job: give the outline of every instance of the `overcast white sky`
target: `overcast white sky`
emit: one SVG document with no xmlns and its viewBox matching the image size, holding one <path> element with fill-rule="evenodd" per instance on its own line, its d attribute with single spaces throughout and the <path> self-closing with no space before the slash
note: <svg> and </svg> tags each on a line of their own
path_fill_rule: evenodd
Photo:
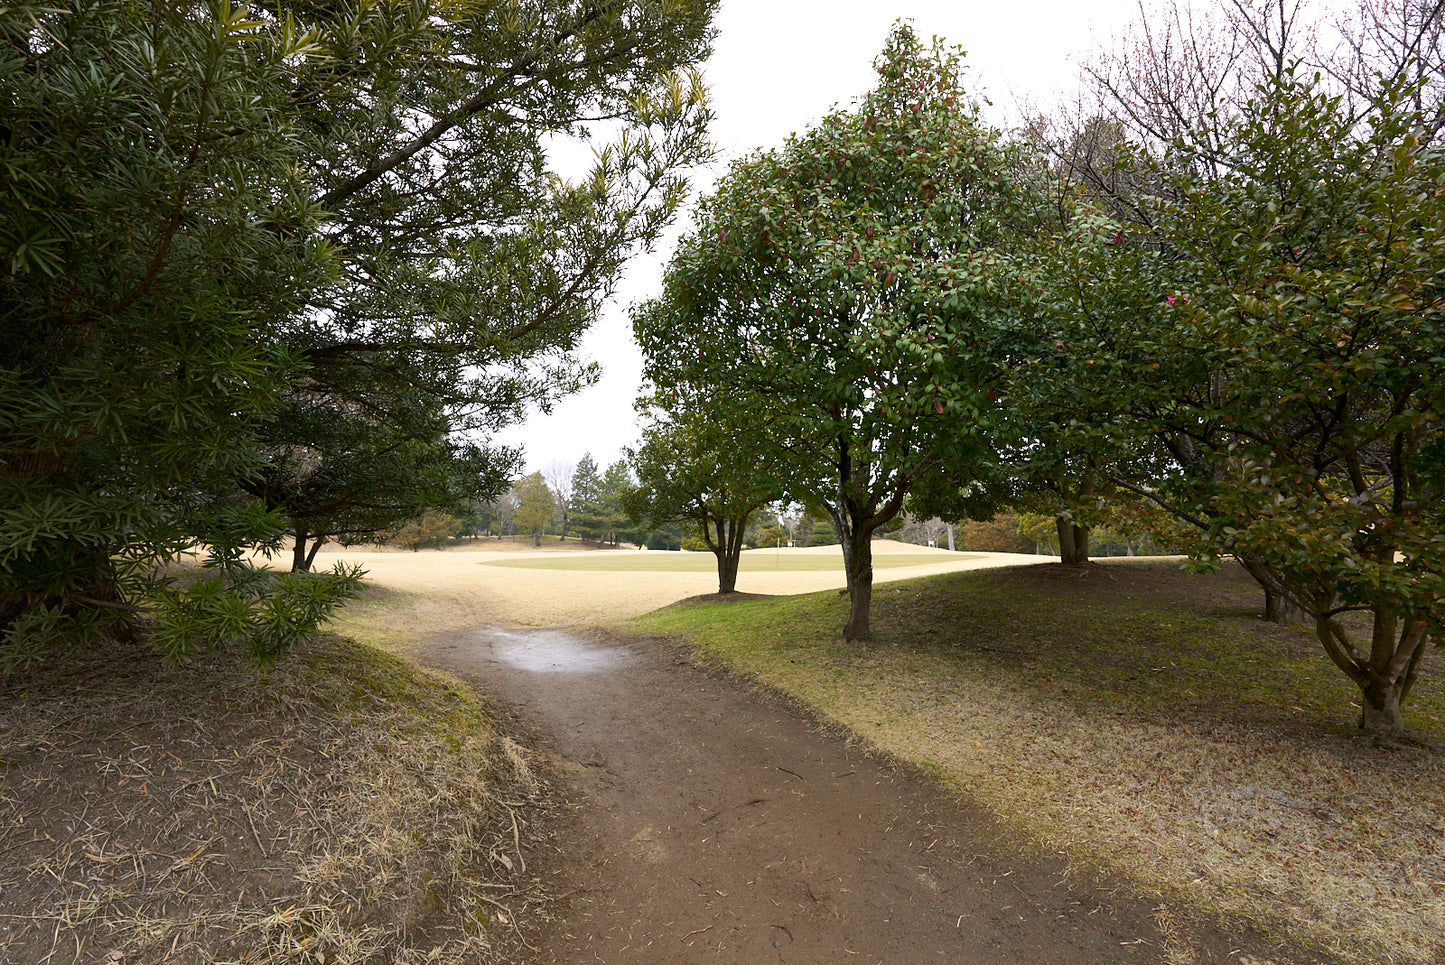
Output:
<svg viewBox="0 0 1445 965">
<path fill-rule="evenodd" d="M 872 85 L 872 63 L 895 19 L 909 18 L 922 38 L 937 36 L 966 50 L 969 90 L 990 100 L 989 118 L 1000 125 L 1012 121 L 1011 107 L 1022 100 L 1044 106 L 1077 88 L 1077 65 L 1100 47 L 1107 47 L 1139 13 L 1138 0 L 912 0 L 894 4 L 805 0 L 724 0 L 716 23 L 719 31 L 713 56 L 705 68 L 716 118 L 711 133 L 722 155 L 712 169 L 694 175 L 700 191 L 732 160 L 758 148 L 771 147 L 823 117 L 834 105 L 846 105 Z M 621 448 L 636 443 L 637 427 L 632 406 L 640 386 L 641 358 L 631 338 L 627 307 L 656 293 L 669 245 L 655 254 L 632 262 L 615 298 L 586 338 L 583 352 L 601 363 L 605 374 L 596 386 L 559 404 L 550 417 L 535 415 L 525 424 L 499 436 L 499 442 L 526 447 L 527 472 L 558 462 L 573 463 L 588 451 L 601 467 L 619 458 Z M 683 215 L 679 228 L 690 227 L 690 216 Z"/>
</svg>

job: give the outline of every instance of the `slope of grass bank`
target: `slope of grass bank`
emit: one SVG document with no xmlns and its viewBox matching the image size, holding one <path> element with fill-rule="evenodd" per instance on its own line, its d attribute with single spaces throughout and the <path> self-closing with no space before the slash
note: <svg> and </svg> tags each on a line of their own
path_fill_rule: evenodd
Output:
<svg viewBox="0 0 1445 965">
<path fill-rule="evenodd" d="M 298 648 L 277 665 L 260 673 L 233 658 L 211 655 L 182 668 L 166 668 L 140 647 L 63 661 L 22 677 L 0 678 L 0 959 L 12 965 L 64 962 L 442 963 L 514 961 L 516 913 L 529 901 L 510 884 L 521 863 L 518 846 L 528 829 L 522 804 L 537 790 L 524 762 L 469 690 L 372 649 L 331 636 Z"/>
<path fill-rule="evenodd" d="M 835 592 L 772 599 L 688 601 L 633 621 L 636 631 L 681 636 L 712 658 L 798 697 L 882 748 L 930 768 L 1045 847 L 1067 851 L 1080 866 L 1114 869 L 1164 896 L 1245 918 L 1360 962 L 1439 962 L 1445 952 L 1445 757 L 1426 749 L 1381 749 L 1355 735 L 1352 685 L 1327 662 L 1308 629 L 1274 627 L 1257 620 L 1258 593 L 1239 572 L 1195 578 L 1168 561 L 1128 561 L 1073 570 L 1055 565 L 953 574 L 876 588 L 872 645 L 847 644 L 839 636 L 847 601 Z M 1445 682 L 1436 657 L 1419 683 L 1407 719 L 1419 737 L 1445 740 Z"/>
</svg>

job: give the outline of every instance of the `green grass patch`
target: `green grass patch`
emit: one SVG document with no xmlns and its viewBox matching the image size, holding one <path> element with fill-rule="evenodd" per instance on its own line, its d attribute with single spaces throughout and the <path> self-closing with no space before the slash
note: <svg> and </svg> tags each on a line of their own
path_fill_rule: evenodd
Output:
<svg viewBox="0 0 1445 965">
<path fill-rule="evenodd" d="M 530 569 L 598 572 L 632 572 L 709 573 L 717 571 L 716 557 L 709 553 L 689 553 L 654 551 L 644 552 L 623 552 L 619 551 L 559 556 L 532 556 L 486 561 L 478 565 Z M 765 549 L 745 552 L 741 555 L 739 571 L 745 573 L 842 571 L 841 552 L 823 554 L 778 552 Z M 932 565 L 941 562 L 960 562 L 978 558 L 984 554 L 952 553 L 942 557 L 930 554 L 905 553 L 874 555 L 873 562 L 874 569 L 889 569 Z"/>
<path fill-rule="evenodd" d="M 352 600 L 332 617 L 329 627 L 336 633 L 356 639 L 365 645 L 393 655 L 403 654 L 418 642 L 421 635 L 414 630 L 415 620 L 407 619 L 428 609 L 430 603 L 424 595 L 366 582 L 359 597 Z"/>
</svg>

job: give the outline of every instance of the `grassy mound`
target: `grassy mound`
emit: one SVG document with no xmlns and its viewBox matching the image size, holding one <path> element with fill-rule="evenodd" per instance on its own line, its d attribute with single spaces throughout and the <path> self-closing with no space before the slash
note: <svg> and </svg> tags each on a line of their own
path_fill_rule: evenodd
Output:
<svg viewBox="0 0 1445 965">
<path fill-rule="evenodd" d="M 848 601 L 834 592 L 730 603 L 687 601 L 635 620 L 637 631 L 681 636 L 715 659 L 802 699 L 882 748 L 930 768 L 1045 847 L 1067 852 L 1082 867 L 1108 867 L 1163 897 L 1242 917 L 1360 962 L 1439 962 L 1445 952 L 1445 756 L 1426 748 L 1380 749 L 1354 732 L 1353 686 L 1328 663 L 1309 629 L 1262 623 L 1260 593 L 1238 570 L 1204 578 L 1180 572 L 1177 562 L 1137 560 L 1074 568 L 1042 566 L 957 573 L 875 588 L 873 644 L 846 644 L 839 635 Z M 1445 679 L 1438 659 L 1428 665 L 1407 710 L 1407 722 L 1422 739 L 1445 740 Z"/>
<path fill-rule="evenodd" d="M 538 790 L 515 746 L 497 733 L 485 709 L 463 688 L 371 649 L 332 637 L 299 648 L 274 667 L 259 672 L 227 656 L 210 656 L 181 668 L 167 668 L 141 649 L 76 659 L 0 683 L 0 959 L 13 965 L 76 961 L 193 963 L 478 962 L 511 960 L 530 897 L 517 891 L 527 801 Z"/>
</svg>

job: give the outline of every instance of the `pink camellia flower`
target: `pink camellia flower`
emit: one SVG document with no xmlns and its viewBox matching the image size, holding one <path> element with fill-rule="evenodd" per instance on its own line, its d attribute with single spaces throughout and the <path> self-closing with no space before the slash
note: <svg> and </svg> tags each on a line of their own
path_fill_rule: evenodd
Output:
<svg viewBox="0 0 1445 965">
<path fill-rule="evenodd" d="M 1175 305 L 1176 301 L 1176 297 L 1173 295 L 1169 295 L 1166 300 L 1171 307 Z"/>
</svg>

